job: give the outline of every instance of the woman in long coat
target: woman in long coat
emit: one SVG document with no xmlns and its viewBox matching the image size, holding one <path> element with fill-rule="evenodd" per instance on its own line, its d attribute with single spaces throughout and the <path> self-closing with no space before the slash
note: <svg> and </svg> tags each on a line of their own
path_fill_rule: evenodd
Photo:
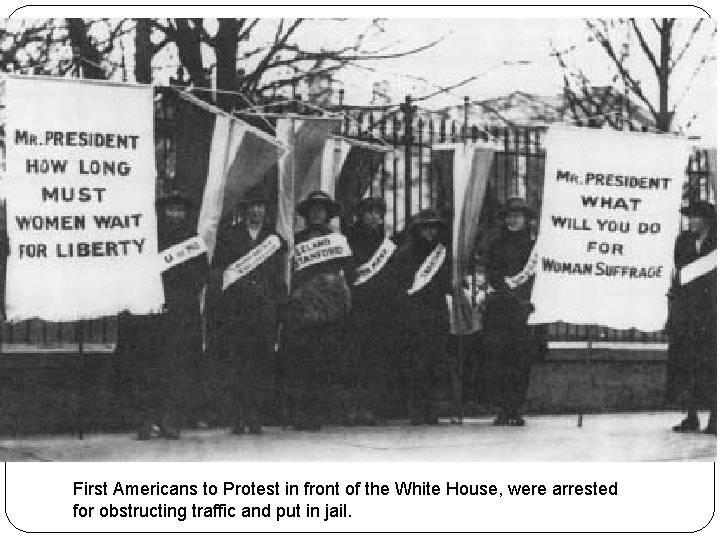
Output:
<svg viewBox="0 0 720 540">
<path fill-rule="evenodd" d="M 399 332 L 396 326 L 398 307 L 392 300 L 400 287 L 394 267 L 394 256 L 395 244 L 385 237 L 383 223 L 386 207 L 383 198 L 369 197 L 360 201 L 356 209 L 357 221 L 348 233 L 348 239 L 353 253 L 348 274 L 352 293 L 351 326 L 353 366 L 353 376 L 357 391 L 358 410 L 356 416 L 348 420 L 357 424 L 372 424 L 388 417 L 396 406 L 391 397 L 391 390 L 397 381 L 397 337 Z"/>
<path fill-rule="evenodd" d="M 488 252 L 487 279 L 493 291 L 487 298 L 484 316 L 484 338 L 486 361 L 484 380 L 485 397 L 499 410 L 495 425 L 523 426 L 524 422 L 521 413 L 528 387 L 531 364 L 538 354 L 538 340 L 531 335 L 526 321 L 533 308 L 530 302 L 532 286 L 532 276 L 521 283 L 510 279 L 521 273 L 528 261 L 534 244 L 529 225 L 532 212 L 522 199 L 513 198 L 508 200 L 498 217 L 503 223 L 501 234 L 491 245 Z"/>
<path fill-rule="evenodd" d="M 284 258 L 286 243 L 277 232 L 267 226 L 265 219 L 267 200 L 262 188 L 256 188 L 247 194 L 242 204 L 245 214 L 243 221 L 220 230 L 213 262 L 212 278 L 208 296 L 217 362 L 215 391 L 221 418 L 230 423 L 233 434 L 260 434 L 262 421 L 267 421 L 272 410 L 276 379 L 275 352 L 279 320 L 287 295 Z"/>
<path fill-rule="evenodd" d="M 687 417 L 673 429 L 680 432 L 700 431 L 698 409 L 708 407 L 711 412 L 705 433 L 716 434 L 717 320 L 716 306 L 717 284 L 717 271 L 713 264 L 710 270 L 687 282 L 691 271 L 687 266 L 704 257 L 713 257 L 716 249 L 716 215 L 714 206 L 704 202 L 695 202 L 681 212 L 689 218 L 689 231 L 680 234 L 675 245 L 675 259 L 676 275 L 670 295 L 670 315 L 668 323 L 669 347 L 667 378 L 667 397 L 670 402 L 682 402 L 687 409 Z"/>
<path fill-rule="evenodd" d="M 298 212 L 305 220 L 305 228 L 296 234 L 293 261 L 293 273 L 288 311 L 285 343 L 287 370 L 290 376 L 291 396 L 295 411 L 293 422 L 296 429 L 316 431 L 327 421 L 343 421 L 347 418 L 351 399 L 344 393 L 352 386 L 349 350 L 347 340 L 347 320 L 350 308 L 350 293 L 344 270 L 351 252 L 344 236 L 333 231 L 328 224 L 338 213 L 339 205 L 324 192 L 314 191 L 298 205 Z"/>
<path fill-rule="evenodd" d="M 420 212 L 412 218 L 408 241 L 398 249 L 394 258 L 393 267 L 397 273 L 400 285 L 393 303 L 396 307 L 397 348 L 400 366 L 400 392 L 408 406 L 412 423 L 416 425 L 429 425 L 437 423 L 438 417 L 434 402 L 434 385 L 438 365 L 444 358 L 449 328 L 449 314 L 447 297 L 452 291 L 451 275 L 446 235 L 447 226 L 436 210 L 428 209 Z"/>
<path fill-rule="evenodd" d="M 123 363 L 129 363 L 135 370 L 133 377 L 137 393 L 133 402 L 140 412 L 139 440 L 147 440 L 156 435 L 169 439 L 179 439 L 179 425 L 184 417 L 190 416 L 189 406 L 201 395 L 196 382 L 202 360 L 202 331 L 199 295 L 208 279 L 208 265 L 206 253 L 202 253 L 166 270 L 162 273 L 165 301 L 163 314 L 133 315 L 125 312 L 119 316 L 117 354 Z M 194 202 L 182 193 L 175 192 L 158 200 L 158 246 L 160 252 L 187 240 L 198 234 L 192 212 Z"/>
</svg>

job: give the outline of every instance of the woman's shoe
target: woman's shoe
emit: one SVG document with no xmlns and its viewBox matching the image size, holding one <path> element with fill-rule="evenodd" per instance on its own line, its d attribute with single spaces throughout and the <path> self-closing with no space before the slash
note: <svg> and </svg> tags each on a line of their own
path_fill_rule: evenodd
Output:
<svg viewBox="0 0 720 540">
<path fill-rule="evenodd" d="M 319 422 L 313 421 L 303 421 L 295 424 L 293 428 L 297 431 L 307 431 L 316 432 L 321 430 L 321 426 Z"/>
<path fill-rule="evenodd" d="M 153 422 L 149 421 L 143 421 L 138 431 L 138 440 L 142 441 L 146 441 L 152 439 L 153 435 L 157 436 L 159 431 L 157 427 Z"/>
<path fill-rule="evenodd" d="M 711 413 L 708 423 L 706 427 L 702 432 L 706 434 L 717 435 L 717 419 L 715 413 Z"/>
<path fill-rule="evenodd" d="M 180 440 L 180 430 L 176 427 L 168 424 L 160 425 L 160 436 L 168 440 Z"/>
<path fill-rule="evenodd" d="M 505 426 L 510 425 L 510 419 L 508 415 L 504 413 L 500 413 L 494 420 L 493 423 L 494 426 Z"/>
<path fill-rule="evenodd" d="M 680 422 L 681 423 L 671 428 L 676 432 L 698 432 L 700 428 L 699 425 L 699 420 L 697 415 L 689 415 Z"/>
</svg>

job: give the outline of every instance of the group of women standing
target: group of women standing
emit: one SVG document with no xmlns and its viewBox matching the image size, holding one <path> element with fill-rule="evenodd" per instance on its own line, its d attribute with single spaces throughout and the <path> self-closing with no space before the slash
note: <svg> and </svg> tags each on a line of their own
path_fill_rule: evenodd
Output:
<svg viewBox="0 0 720 540">
<path fill-rule="evenodd" d="M 445 357 L 450 323 L 449 299 L 453 293 L 448 228 L 440 213 L 429 208 L 414 215 L 405 233 L 395 242 L 385 236 L 383 220 L 386 206 L 381 198 L 362 199 L 356 208 L 354 224 L 346 231 L 350 256 L 329 259 L 295 272 L 289 303 L 286 340 L 286 361 L 293 369 L 295 424 L 299 429 L 318 429 L 323 421 L 369 425 L 394 415 L 407 416 L 414 425 L 431 425 L 439 422 L 435 397 L 437 372 Z M 499 215 L 504 229 L 489 251 L 488 279 L 494 291 L 488 299 L 483 360 L 483 394 L 499 411 L 495 425 L 523 426 L 521 413 L 528 385 L 530 366 L 538 350 L 537 340 L 528 333 L 526 322 L 532 308 L 529 302 L 532 279 L 505 283 L 525 267 L 533 246 L 529 225 L 532 213 L 522 201 L 514 198 Z M 298 208 L 307 225 L 295 238 L 297 254 L 312 240 L 330 235 L 329 221 L 338 214 L 338 205 L 326 194 L 314 191 Z"/>
</svg>

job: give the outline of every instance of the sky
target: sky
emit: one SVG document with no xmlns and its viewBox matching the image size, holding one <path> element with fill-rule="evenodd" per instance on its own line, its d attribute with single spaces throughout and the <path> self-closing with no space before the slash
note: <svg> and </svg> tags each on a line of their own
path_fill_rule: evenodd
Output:
<svg viewBox="0 0 720 540">
<path fill-rule="evenodd" d="M 589 34 L 583 19 L 555 18 L 515 19 L 501 18 L 423 18 L 411 19 L 389 18 L 382 23 L 383 32 L 374 31 L 365 42 L 370 49 L 386 46 L 392 51 L 407 50 L 438 40 L 438 44 L 420 53 L 400 58 L 362 63 L 364 67 L 351 67 L 339 74 L 347 105 L 367 105 L 371 100 L 374 81 L 388 80 L 392 102 L 400 102 L 407 93 L 415 97 L 433 93 L 441 87 L 452 86 L 470 77 L 476 77 L 472 82 L 423 102 L 425 108 L 433 109 L 462 104 L 464 96 L 479 100 L 503 96 L 519 91 L 543 95 L 556 95 L 562 92 L 562 73 L 552 53 L 551 43 L 560 50 L 575 47 L 570 59 L 598 85 L 608 84 L 613 71 L 609 69 L 608 60 L 597 43 L 588 41 Z M 715 41 L 707 40 L 705 31 L 689 50 L 680 64 L 672 82 L 671 103 L 681 97 L 676 117 L 682 125 L 697 114 L 688 134 L 701 136 L 706 144 L 716 144 L 717 136 L 717 61 L 708 62 L 698 74 L 692 75 L 699 58 L 711 48 L 716 51 Z M 298 34 L 299 41 L 305 47 L 317 50 L 351 42 L 371 25 L 371 19 L 316 19 L 305 22 Z M 657 89 L 653 87 L 654 77 L 638 46 L 631 48 L 631 64 L 642 85 L 656 103 Z M 270 41 L 274 32 L 274 21 L 266 18 L 248 46 Z M 696 21 L 679 19 L 676 50 L 684 43 L 684 35 Z M 125 37 L 125 54 L 131 54 L 133 49 L 132 36 Z M 707 20 L 704 30 L 714 27 L 714 21 Z M 174 69 L 167 69 L 166 79 L 175 74 Z M 651 24 L 647 19 L 640 23 L 646 26 Z M 161 58 L 160 63 L 172 64 Z M 689 90 L 684 91 L 691 79 Z"/>
<path fill-rule="evenodd" d="M 411 48 L 443 37 L 441 43 L 416 55 L 368 63 L 375 71 L 350 68 L 342 77 L 347 103 L 367 103 L 371 96 L 373 79 L 389 80 L 393 102 L 402 100 L 405 94 L 426 95 L 442 87 L 451 86 L 475 75 L 477 79 L 461 87 L 427 101 L 424 106 L 434 108 L 461 103 L 464 95 L 476 100 L 506 95 L 517 90 L 544 95 L 559 94 L 563 87 L 562 73 L 552 53 L 551 43 L 560 50 L 575 46 L 572 58 L 597 84 L 605 84 L 614 72 L 598 44 L 587 40 L 589 34 L 582 19 L 392 19 L 385 23 L 386 35 L 392 35 L 399 48 Z M 716 84 L 717 66 L 715 61 L 708 62 L 695 77 L 689 91 L 683 94 L 701 55 L 715 45 L 702 34 L 680 62 L 672 84 L 671 101 L 682 96 L 677 111 L 678 119 L 684 123 L 695 114 L 699 114 L 690 131 L 712 143 L 716 142 Z M 657 90 L 653 85 L 654 78 L 637 45 L 631 51 L 631 63 L 643 86 L 656 101 Z M 679 30 L 677 48 L 684 44 L 684 37 L 695 21 L 678 21 Z M 333 37 L 327 30 L 306 36 L 309 43 L 320 43 Z M 417 81 L 418 77 L 426 79 L 428 83 Z M 359 29 L 365 23 L 358 21 Z"/>
</svg>

